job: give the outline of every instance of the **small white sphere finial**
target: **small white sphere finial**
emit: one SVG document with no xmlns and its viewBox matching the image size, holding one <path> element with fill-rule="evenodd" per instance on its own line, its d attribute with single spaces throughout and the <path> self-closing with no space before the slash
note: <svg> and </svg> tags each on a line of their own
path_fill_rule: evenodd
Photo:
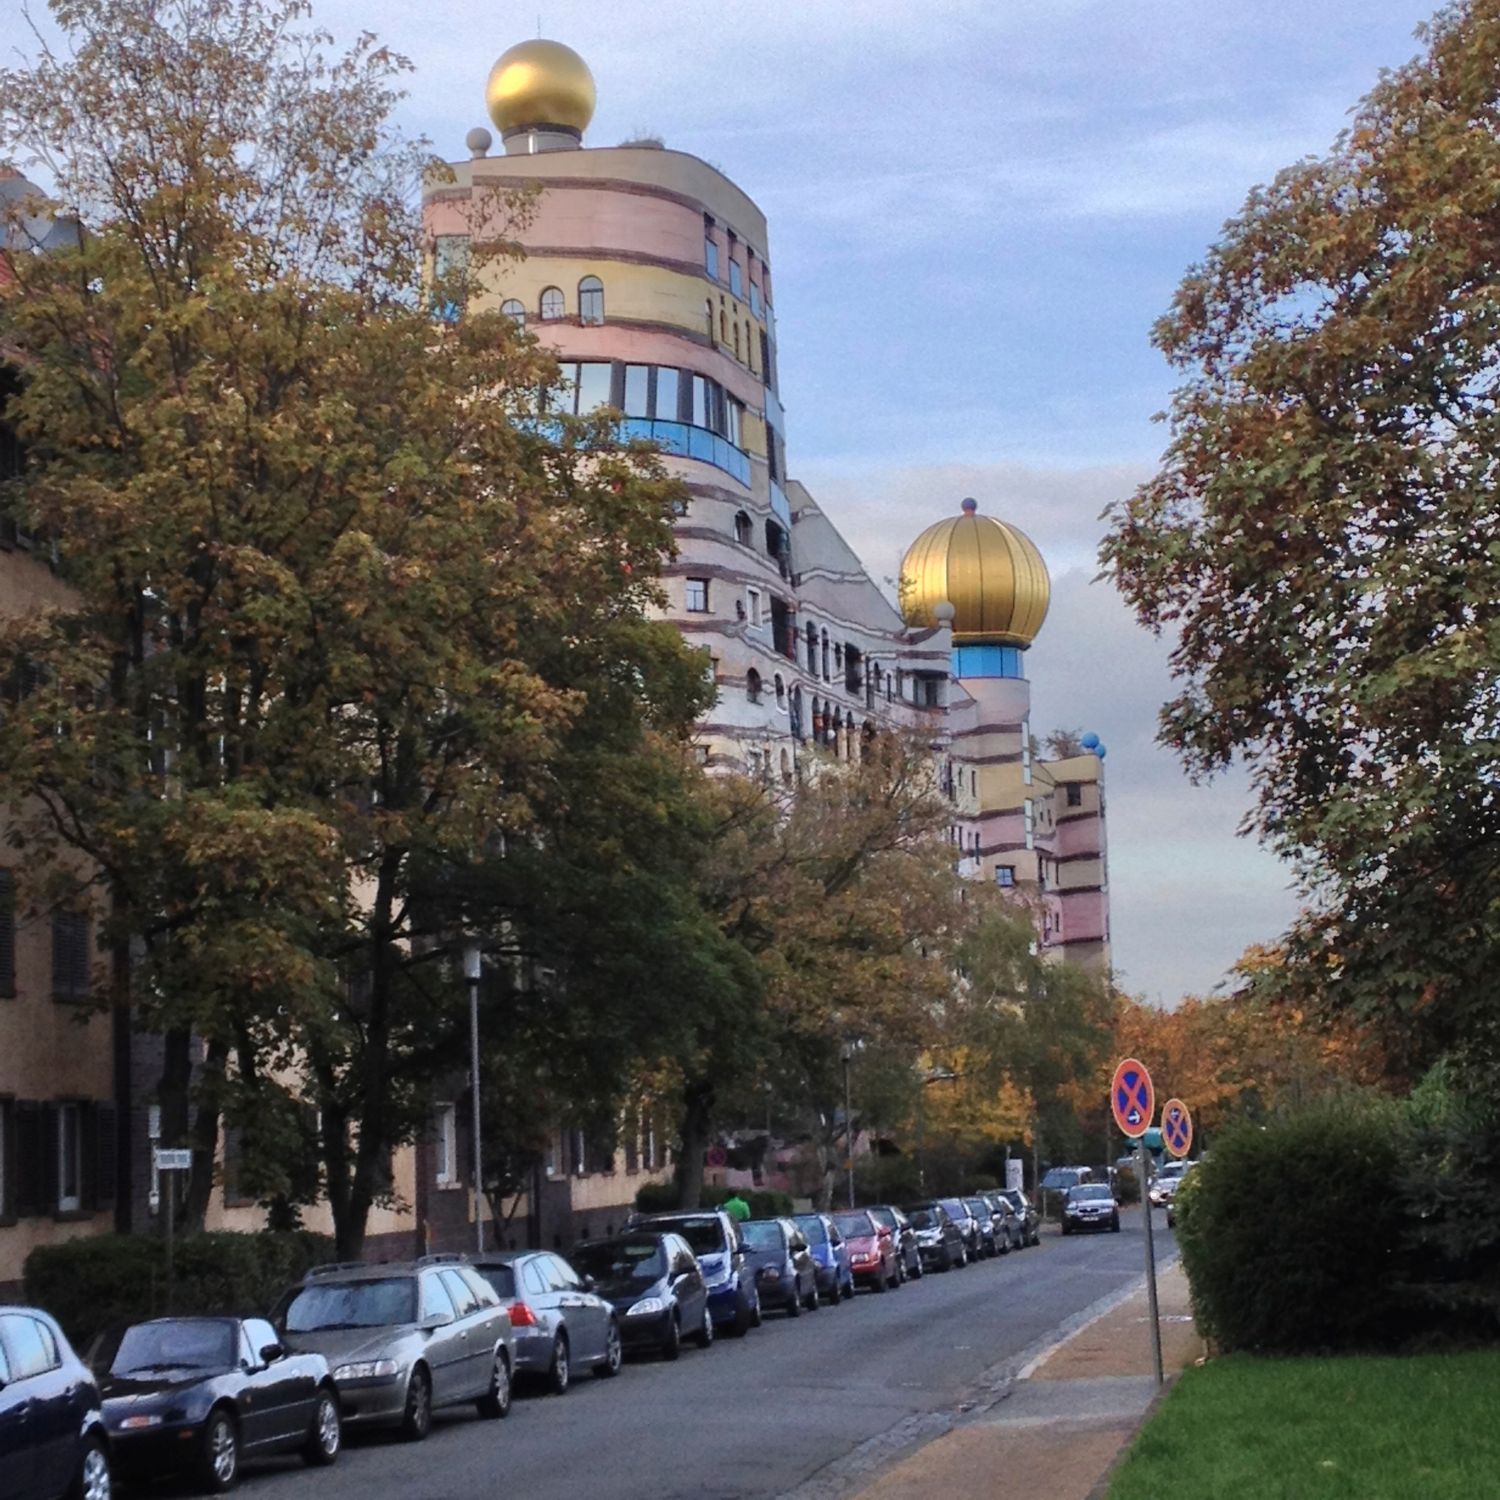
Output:
<svg viewBox="0 0 1500 1500">
<path fill-rule="evenodd" d="M 943 600 L 934 605 L 932 611 L 933 619 L 939 628 L 951 628 L 956 616 L 956 607 L 950 602 Z"/>
<path fill-rule="evenodd" d="M 472 129 L 466 134 L 465 143 L 473 159 L 480 159 L 486 156 L 493 142 L 493 138 L 489 130 L 481 126 Z"/>
</svg>

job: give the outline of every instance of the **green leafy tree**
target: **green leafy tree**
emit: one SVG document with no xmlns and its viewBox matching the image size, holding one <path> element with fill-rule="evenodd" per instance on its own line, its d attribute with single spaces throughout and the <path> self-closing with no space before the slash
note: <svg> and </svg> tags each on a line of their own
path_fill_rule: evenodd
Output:
<svg viewBox="0 0 1500 1500">
<path fill-rule="evenodd" d="M 413 206 L 420 174 L 438 169 L 390 126 L 403 61 L 366 38 L 335 59 L 292 0 L 53 0 L 70 47 L 0 75 L 0 155 L 42 164 L 58 199 L 85 227 L 77 249 L 44 255 L 5 251 L 0 338 L 24 374 L 10 412 L 32 456 L 24 488 L 9 501 L 54 542 L 72 602 L 11 623 L 0 634 L 0 673 L 34 688 L 0 726 L 0 793 L 53 900 L 107 891 L 116 1001 L 169 1036 L 168 1130 L 195 1146 L 194 1202 L 206 1201 L 219 1109 L 288 1085 L 319 1108 L 323 1183 L 344 1257 L 359 1253 L 371 1205 L 388 1196 L 390 1152 L 422 1127 L 435 1078 L 460 1057 L 462 991 L 450 959 L 465 907 L 462 872 L 484 867 L 498 839 L 542 838 L 538 814 L 563 802 L 554 765 L 595 691 L 590 676 L 653 602 L 677 490 L 650 455 L 617 449 L 607 422 L 572 424 L 553 442 L 534 423 L 557 366 L 498 315 L 433 316 L 467 306 L 471 266 L 428 267 Z M 208 1048 L 199 1108 L 189 1120 L 190 1038 Z M 662 674 L 642 669 L 629 710 L 650 720 Z M 632 660 L 660 666 L 672 653 L 659 634 Z M 661 706 L 663 734 L 690 708 Z"/>
<path fill-rule="evenodd" d="M 1171 404 L 1171 441 L 1159 474 L 1113 511 L 1102 557 L 1142 622 L 1177 639 L 1172 661 L 1182 689 L 1162 712 L 1162 737 L 1202 777 L 1243 756 L 1256 778 L 1259 830 L 1297 865 L 1313 901 L 1293 934 L 1290 966 L 1277 985 L 1300 984 L 1382 1029 L 1394 1064 L 1409 1071 L 1453 1048 L 1492 1068 L 1498 1057 L 1493 975 L 1500 952 L 1500 812 L 1495 764 L 1500 731 L 1500 438 L 1497 208 L 1500 204 L 1500 4 L 1469 0 L 1446 7 L 1425 31 L 1426 53 L 1379 81 L 1328 154 L 1298 163 L 1252 194 L 1217 246 L 1186 277 L 1154 339 L 1184 379 Z"/>
</svg>

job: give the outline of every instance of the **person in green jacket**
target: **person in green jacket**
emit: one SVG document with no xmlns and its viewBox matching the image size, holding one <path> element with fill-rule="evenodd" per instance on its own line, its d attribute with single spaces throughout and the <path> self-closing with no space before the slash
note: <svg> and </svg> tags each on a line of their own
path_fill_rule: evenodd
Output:
<svg viewBox="0 0 1500 1500">
<path fill-rule="evenodd" d="M 748 1221 L 752 1216 L 750 1207 L 746 1200 L 737 1192 L 723 1203 L 722 1208 L 738 1222 Z"/>
</svg>

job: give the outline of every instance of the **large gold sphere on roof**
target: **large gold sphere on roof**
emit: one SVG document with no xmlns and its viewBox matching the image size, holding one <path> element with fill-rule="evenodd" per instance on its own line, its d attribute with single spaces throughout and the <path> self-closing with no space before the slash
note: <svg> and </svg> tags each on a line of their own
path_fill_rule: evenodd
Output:
<svg viewBox="0 0 1500 1500">
<path fill-rule="evenodd" d="M 1020 530 L 994 517 L 979 514 L 975 501 L 965 500 L 962 515 L 942 520 L 927 528 L 911 545 L 903 560 L 901 574 L 902 610 L 909 626 L 919 628 L 935 626 L 934 609 L 946 601 L 954 607 L 953 638 L 956 644 L 995 643 L 1028 647 L 1044 623 L 1050 599 L 1050 578 L 1037 546 Z"/>
<path fill-rule="evenodd" d="M 575 51 L 560 43 L 540 38 L 519 43 L 502 54 L 490 72 L 486 90 L 487 111 L 502 134 L 520 128 L 554 126 L 582 133 L 591 121 L 596 106 L 596 85 L 589 67 Z"/>
</svg>

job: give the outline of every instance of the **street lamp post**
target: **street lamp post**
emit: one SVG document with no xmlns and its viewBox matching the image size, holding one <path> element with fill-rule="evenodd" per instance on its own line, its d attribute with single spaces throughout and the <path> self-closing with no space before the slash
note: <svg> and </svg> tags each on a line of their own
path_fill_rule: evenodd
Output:
<svg viewBox="0 0 1500 1500">
<path fill-rule="evenodd" d="M 484 1199 L 482 1169 L 479 1027 L 479 993 L 482 974 L 482 955 L 479 943 L 473 940 L 466 942 L 463 953 L 463 967 L 468 990 L 470 1030 L 472 1165 L 474 1191 L 476 1248 L 481 1255 L 484 1251 L 483 1206 Z"/>
</svg>

